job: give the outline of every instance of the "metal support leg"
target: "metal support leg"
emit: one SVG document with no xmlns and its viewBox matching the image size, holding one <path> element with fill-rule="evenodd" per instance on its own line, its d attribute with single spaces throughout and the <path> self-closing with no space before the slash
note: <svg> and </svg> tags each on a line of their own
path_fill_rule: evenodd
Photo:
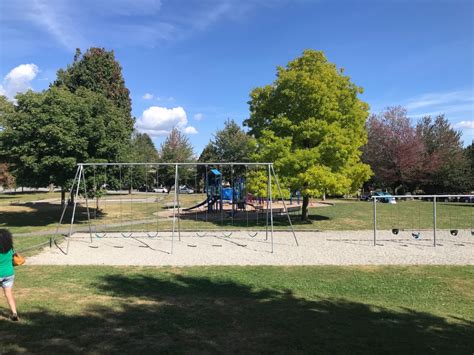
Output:
<svg viewBox="0 0 474 355">
<path fill-rule="evenodd" d="M 375 196 L 373 198 L 373 218 L 374 232 L 374 236 L 373 245 L 376 246 L 377 228 L 377 221 L 376 204 L 377 200 Z"/>
<path fill-rule="evenodd" d="M 274 251 L 274 243 L 273 216 L 272 197 L 271 177 L 271 168 L 269 164 L 268 166 L 268 184 L 269 194 L 270 212 L 271 232 L 271 253 L 275 252 Z"/>
<path fill-rule="evenodd" d="M 435 248 L 436 244 L 436 240 L 437 222 L 437 201 L 436 196 L 434 196 L 433 201 L 433 245 Z"/>
<path fill-rule="evenodd" d="M 82 169 L 82 177 L 84 189 L 84 193 L 87 215 L 88 221 L 88 225 L 90 236 L 90 243 L 92 243 L 93 242 L 92 231 L 91 221 L 90 216 L 90 212 L 88 204 L 87 188 L 85 176 L 85 169 Z"/>
<path fill-rule="evenodd" d="M 177 194 L 177 189 L 178 165 L 175 165 L 175 188 L 174 195 L 173 214 L 173 225 L 172 230 L 171 249 L 171 254 L 173 254 L 173 248 L 175 232 L 176 218 L 176 214 Z"/>
<path fill-rule="evenodd" d="M 299 245 L 292 222 L 291 223 L 291 218 L 286 205 L 279 182 L 278 178 L 275 172 L 273 165 L 272 164 L 271 168 L 273 175 L 275 179 L 276 184 L 283 202 L 284 209 L 288 218 L 288 220 L 294 239 L 297 246 L 299 246 Z"/>
<path fill-rule="evenodd" d="M 51 244 L 56 242 L 56 235 L 60 234 L 59 233 L 59 229 L 63 221 L 68 205 L 67 201 L 66 201 L 62 211 L 60 219 L 57 225 L 55 236 L 53 238 Z M 70 191 L 69 195 L 69 199 L 72 199 L 72 197 L 74 193 L 74 188 L 80 172 L 80 167 L 78 167 L 76 171 L 75 175 Z"/>
<path fill-rule="evenodd" d="M 83 167 L 84 166 L 80 165 L 79 170 L 77 186 L 75 196 L 74 204 L 73 209 L 70 226 L 69 233 L 67 239 L 66 254 L 68 254 L 69 249 L 70 239 L 72 232 L 75 216 L 76 207 L 77 207 L 79 193 L 80 187 L 81 178 Z"/>
</svg>

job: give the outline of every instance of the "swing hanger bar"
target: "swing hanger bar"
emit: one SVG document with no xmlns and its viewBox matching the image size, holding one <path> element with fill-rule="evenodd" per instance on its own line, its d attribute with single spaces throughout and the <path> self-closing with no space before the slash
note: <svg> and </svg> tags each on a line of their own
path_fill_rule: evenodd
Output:
<svg viewBox="0 0 474 355">
<path fill-rule="evenodd" d="M 474 194 L 461 195 L 455 194 L 457 195 L 393 195 L 387 196 L 389 195 L 383 196 L 384 195 L 378 196 L 373 196 L 370 198 L 375 199 L 383 199 L 398 198 L 402 199 L 403 198 L 407 199 L 428 198 L 439 198 L 460 197 L 473 197 L 474 199 Z"/>
<path fill-rule="evenodd" d="M 78 163 L 77 166 L 138 166 L 197 166 L 208 166 L 212 165 L 229 166 L 235 165 L 238 166 L 273 166 L 273 163 L 265 162 L 228 162 L 224 163 L 220 162 L 199 162 L 177 163 L 160 163 L 155 163 Z"/>
</svg>

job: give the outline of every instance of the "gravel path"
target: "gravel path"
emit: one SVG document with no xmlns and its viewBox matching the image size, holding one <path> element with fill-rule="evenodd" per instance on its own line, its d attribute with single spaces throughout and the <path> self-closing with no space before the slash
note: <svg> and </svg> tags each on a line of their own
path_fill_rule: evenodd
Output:
<svg viewBox="0 0 474 355">
<path fill-rule="evenodd" d="M 272 254 L 270 240 L 265 241 L 265 233 L 260 233 L 252 239 L 246 232 L 234 232 L 229 238 L 215 232 L 199 238 L 195 233 L 182 233 L 180 242 L 176 236 L 173 246 L 174 250 L 171 255 L 171 234 L 152 238 L 136 233 L 133 238 L 123 238 L 118 235 L 101 238 L 94 238 L 91 245 L 89 234 L 75 234 L 70 240 L 69 252 L 67 256 L 57 247 L 45 249 L 41 254 L 28 258 L 27 264 L 72 265 L 167 265 L 180 266 L 203 265 L 355 265 L 382 264 L 415 265 L 419 264 L 466 265 L 474 265 L 474 238 L 469 230 L 461 231 L 457 237 L 451 237 L 447 231 L 439 231 L 437 239 L 438 245 L 434 248 L 431 236 L 424 236 L 419 240 L 412 239 L 410 232 L 401 232 L 397 237 L 386 231 L 379 231 L 377 245 L 373 247 L 373 236 L 371 231 L 298 232 L 299 247 L 296 246 L 292 235 L 287 232 L 274 232 L 274 250 Z M 64 249 L 67 243 L 63 242 L 60 246 Z"/>
</svg>

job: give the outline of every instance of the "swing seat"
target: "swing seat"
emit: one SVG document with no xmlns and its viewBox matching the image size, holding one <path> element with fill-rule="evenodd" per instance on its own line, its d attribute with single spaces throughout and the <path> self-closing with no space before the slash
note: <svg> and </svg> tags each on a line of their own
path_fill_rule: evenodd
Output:
<svg viewBox="0 0 474 355">
<path fill-rule="evenodd" d="M 97 233 L 94 235 L 98 238 L 104 238 L 107 234 L 108 233 L 104 233 L 101 235 Z"/>
<path fill-rule="evenodd" d="M 234 233 L 232 232 L 231 232 L 227 234 L 226 233 L 222 233 L 223 236 L 227 238 L 228 238 Z"/>
<path fill-rule="evenodd" d="M 450 229 L 450 234 L 453 236 L 457 236 L 458 234 L 458 230 L 456 229 L 452 229 L 451 231 Z"/>
<path fill-rule="evenodd" d="M 399 229 L 397 228 L 393 228 L 392 230 L 392 234 L 397 235 L 399 234 Z"/>
<path fill-rule="evenodd" d="M 130 238 L 131 237 L 133 233 L 128 234 L 130 235 L 125 235 L 125 233 L 121 233 L 121 236 L 125 238 Z"/>
<path fill-rule="evenodd" d="M 257 236 L 258 234 L 258 232 L 254 232 L 256 233 L 248 233 L 249 237 L 252 237 L 253 238 Z"/>
<path fill-rule="evenodd" d="M 471 236 L 474 236 L 474 230 L 471 231 Z"/>
<path fill-rule="evenodd" d="M 198 232 L 195 234 L 199 237 L 205 237 L 207 234 L 207 232 L 201 234 Z"/>
<path fill-rule="evenodd" d="M 419 239 L 421 237 L 421 233 L 419 232 L 415 232 L 417 233 L 412 233 L 412 237 L 415 239 Z"/>
<path fill-rule="evenodd" d="M 153 238 L 157 237 L 159 233 L 157 231 L 154 235 L 150 233 L 147 233 L 147 235 L 149 238 Z"/>
</svg>

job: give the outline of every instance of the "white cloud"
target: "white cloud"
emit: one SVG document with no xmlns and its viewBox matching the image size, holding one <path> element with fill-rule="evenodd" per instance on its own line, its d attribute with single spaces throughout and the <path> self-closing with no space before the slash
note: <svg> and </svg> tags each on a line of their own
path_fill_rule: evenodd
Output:
<svg viewBox="0 0 474 355">
<path fill-rule="evenodd" d="M 39 69 L 37 65 L 31 63 L 29 64 L 22 64 L 18 66 L 13 69 L 5 76 L 1 85 L 0 86 L 0 94 L 5 95 L 9 100 L 14 101 L 15 94 L 24 92 L 31 88 L 31 81 L 38 75 Z"/>
<path fill-rule="evenodd" d="M 197 121 L 199 121 L 203 119 L 204 117 L 205 116 L 201 113 L 198 113 L 194 115 L 194 119 Z"/>
<path fill-rule="evenodd" d="M 198 134 L 198 132 L 195 127 L 191 126 L 187 126 L 184 130 L 184 133 L 189 134 Z"/>
<path fill-rule="evenodd" d="M 192 126 L 187 126 L 188 122 L 187 115 L 183 107 L 168 108 L 156 106 L 151 106 L 143 112 L 142 116 L 136 121 L 136 127 L 139 131 L 147 133 L 151 136 L 158 136 L 167 135 L 173 128 L 177 128 L 187 134 L 195 134 L 199 132 Z"/>
<path fill-rule="evenodd" d="M 460 103 L 465 102 L 472 102 L 474 99 L 474 92 L 466 90 L 464 91 L 441 92 L 439 93 L 430 93 L 422 95 L 414 99 L 408 101 L 408 102 L 405 106 L 408 110 L 412 110 L 421 108 L 426 107 L 430 107 L 442 105 L 450 105 L 456 102 Z"/>
<path fill-rule="evenodd" d="M 474 129 L 474 120 L 470 120 L 466 121 L 461 121 L 457 123 L 454 124 L 453 127 L 459 129 Z"/>
<path fill-rule="evenodd" d="M 154 95 L 149 93 L 145 93 L 142 98 L 142 99 L 146 100 L 150 100 L 153 99 Z"/>
</svg>

